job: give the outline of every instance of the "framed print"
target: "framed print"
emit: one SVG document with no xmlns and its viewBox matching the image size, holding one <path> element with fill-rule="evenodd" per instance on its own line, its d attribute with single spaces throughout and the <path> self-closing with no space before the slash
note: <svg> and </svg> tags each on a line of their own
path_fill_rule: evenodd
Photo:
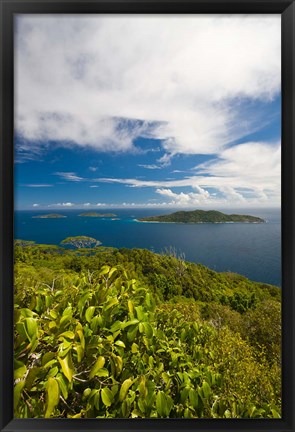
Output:
<svg viewBox="0 0 295 432">
<path fill-rule="evenodd" d="M 14 1 L 2 0 L 1 5 L 2 58 L 1 181 L 1 431 L 148 430 L 220 431 L 239 430 L 294 431 L 294 149 L 294 1 L 195 1 L 188 2 Z"/>
</svg>

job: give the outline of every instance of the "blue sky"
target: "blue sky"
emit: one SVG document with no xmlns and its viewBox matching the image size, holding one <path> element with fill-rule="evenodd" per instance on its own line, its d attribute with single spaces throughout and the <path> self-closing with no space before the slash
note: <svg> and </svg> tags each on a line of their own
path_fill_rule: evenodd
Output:
<svg viewBox="0 0 295 432">
<path fill-rule="evenodd" d="M 21 209 L 95 208 L 111 207 L 190 208 L 280 207 L 280 139 L 281 135 L 280 60 L 280 16 L 197 16 L 193 17 L 95 16 L 41 16 L 19 15 L 16 22 L 15 119 L 15 207 Z"/>
</svg>

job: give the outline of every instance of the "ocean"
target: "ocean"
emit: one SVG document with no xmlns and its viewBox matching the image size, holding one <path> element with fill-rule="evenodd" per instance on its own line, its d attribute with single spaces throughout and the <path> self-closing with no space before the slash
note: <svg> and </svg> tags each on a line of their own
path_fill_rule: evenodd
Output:
<svg viewBox="0 0 295 432">
<path fill-rule="evenodd" d="M 268 221 L 264 224 L 235 223 L 201 224 L 154 223 L 143 223 L 135 220 L 141 217 L 170 213 L 177 210 L 113 209 L 98 209 L 92 210 L 101 213 L 114 213 L 118 219 L 82 217 L 77 215 L 91 210 L 87 209 L 83 210 L 15 211 L 14 232 L 16 239 L 32 240 L 37 243 L 58 245 L 64 238 L 71 236 L 86 235 L 101 241 L 103 246 L 109 246 L 119 248 L 144 248 L 161 254 L 166 248 L 173 247 L 180 254 L 184 254 L 186 260 L 204 265 L 216 271 L 229 271 L 238 273 L 247 277 L 252 280 L 281 286 L 281 221 L 280 210 L 276 209 L 244 210 L 221 210 L 228 214 L 233 213 L 248 214 L 261 217 Z M 45 219 L 33 218 L 33 216 L 50 213 L 66 214 L 67 218 L 53 219 Z"/>
</svg>

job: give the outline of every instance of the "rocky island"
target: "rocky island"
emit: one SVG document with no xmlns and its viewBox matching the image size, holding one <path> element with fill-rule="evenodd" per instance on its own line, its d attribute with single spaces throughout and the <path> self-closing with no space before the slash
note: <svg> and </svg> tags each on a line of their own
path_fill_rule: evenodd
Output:
<svg viewBox="0 0 295 432">
<path fill-rule="evenodd" d="M 112 218 L 117 216 L 116 214 L 108 213 L 102 214 L 104 213 L 90 212 L 87 212 L 79 214 L 79 216 L 84 217 L 95 217 L 104 218 L 109 217 L 107 218 Z"/>
<path fill-rule="evenodd" d="M 32 218 L 51 219 L 62 218 L 66 218 L 67 216 L 59 214 L 46 214 L 42 215 L 32 216 Z"/>
<path fill-rule="evenodd" d="M 137 219 L 138 221 L 143 222 L 163 222 L 186 223 L 250 223 L 265 223 L 264 219 L 257 217 L 248 215 L 230 214 L 225 214 L 221 212 L 213 210 L 208 211 L 200 210 L 196 210 L 194 211 L 180 211 L 167 215 L 153 216 L 142 218 Z"/>
</svg>

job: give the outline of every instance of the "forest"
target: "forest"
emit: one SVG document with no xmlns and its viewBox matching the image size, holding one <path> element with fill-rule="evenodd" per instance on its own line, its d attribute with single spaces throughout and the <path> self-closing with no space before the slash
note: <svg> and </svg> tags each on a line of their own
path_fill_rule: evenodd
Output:
<svg viewBox="0 0 295 432">
<path fill-rule="evenodd" d="M 157 254 L 145 249 L 119 249 L 103 247 L 99 242 L 93 247 L 69 248 L 70 240 L 66 239 L 61 246 L 43 245 L 21 240 L 15 240 L 14 318 L 15 322 L 14 353 L 14 406 L 16 418 L 264 418 L 279 418 L 281 414 L 281 292 L 278 287 L 253 281 L 234 273 L 218 273 L 202 265 L 187 262 L 182 254 L 170 247 Z"/>
</svg>

